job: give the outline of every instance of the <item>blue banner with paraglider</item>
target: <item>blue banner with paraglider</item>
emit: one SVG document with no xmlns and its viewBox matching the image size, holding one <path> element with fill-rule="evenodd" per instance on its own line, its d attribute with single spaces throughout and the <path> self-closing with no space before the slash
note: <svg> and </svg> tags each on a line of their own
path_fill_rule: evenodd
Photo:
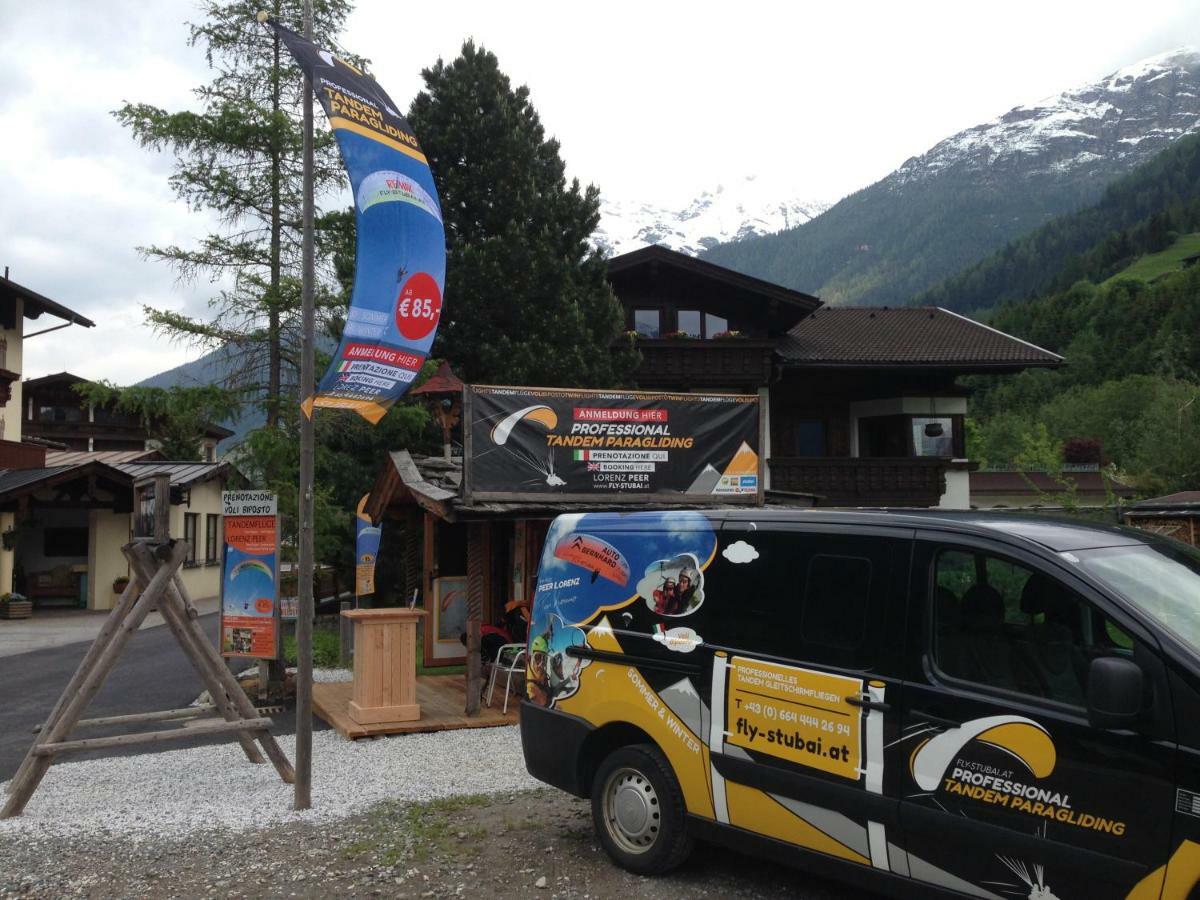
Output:
<svg viewBox="0 0 1200 900">
<path fill-rule="evenodd" d="M 432 173 L 413 131 L 381 86 L 362 70 L 268 18 L 269 23 L 310 81 L 334 132 L 349 178 L 356 223 L 356 261 L 352 294 L 339 347 L 314 396 L 304 401 L 304 413 L 311 415 L 313 406 L 351 409 L 374 424 L 408 390 L 430 351 L 442 313 L 446 253 L 442 214 Z"/>
<path fill-rule="evenodd" d="M 279 539 L 276 495 L 267 491 L 227 491 L 222 494 L 223 529 L 224 540 L 221 587 L 221 651 L 223 656 L 275 659 L 279 652 L 278 556 Z"/>
<path fill-rule="evenodd" d="M 361 499 L 356 512 L 356 567 L 355 590 L 356 599 L 375 593 L 375 568 L 381 540 L 381 526 L 375 526 L 365 510 L 370 494 L 365 494 Z"/>
</svg>

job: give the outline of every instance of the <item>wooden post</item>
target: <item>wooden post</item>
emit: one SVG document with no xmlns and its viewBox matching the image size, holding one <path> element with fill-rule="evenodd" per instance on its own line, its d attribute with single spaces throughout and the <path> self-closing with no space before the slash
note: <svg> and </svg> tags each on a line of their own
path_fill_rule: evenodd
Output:
<svg viewBox="0 0 1200 900">
<path fill-rule="evenodd" d="M 312 645 L 314 547 L 313 541 L 315 437 L 314 426 L 315 406 L 310 406 L 300 420 L 298 607 L 296 626 L 297 661 L 296 688 L 296 771 L 293 806 L 297 811 L 311 808 L 312 742 Z M 314 166 L 313 119 L 313 80 L 306 75 L 303 80 L 302 206 L 302 337 L 299 394 L 302 400 L 311 402 L 314 395 L 314 305 L 315 277 L 313 174 Z M 304 0 L 303 9 L 304 37 L 311 42 L 313 35 L 313 0 Z"/>
<path fill-rule="evenodd" d="M 43 729 L 49 729 L 57 722 L 69 698 L 77 694 L 83 681 L 94 666 L 97 659 L 139 596 L 139 579 L 135 573 L 131 578 L 92 644 L 88 649 L 72 677 L 44 723 Z M 8 792 L 12 791 L 14 786 L 23 780 L 35 757 L 32 746 L 8 786 Z"/>
<path fill-rule="evenodd" d="M 207 659 L 220 687 L 242 719 L 256 719 L 259 714 L 216 649 L 209 641 L 195 618 L 178 615 L 174 617 L 191 636 L 191 645 L 199 648 L 199 657 Z M 257 739 L 285 783 L 293 783 L 294 770 L 273 736 L 268 732 L 262 732 Z M 170 590 L 189 608 L 192 604 L 181 579 L 176 578 Z"/>
<path fill-rule="evenodd" d="M 156 604 L 189 552 L 187 542 L 179 541 L 171 550 L 165 563 L 160 567 L 137 600 L 113 630 L 79 683 L 77 691 L 66 701 L 58 717 L 47 730 L 45 740 L 36 743 L 53 743 L 64 740 L 82 717 L 82 712 L 98 691 L 133 633 L 139 628 L 152 607 Z M 51 764 L 50 756 L 37 756 L 25 770 L 20 780 L 14 779 L 6 804 L 0 812 L 0 819 L 20 815 Z M 128 545 L 123 550 L 132 563 L 132 545 Z"/>
<path fill-rule="evenodd" d="M 487 574 L 490 569 L 489 534 L 490 524 L 475 522 L 468 524 L 468 599 L 466 657 L 467 676 L 466 681 L 466 700 L 465 711 L 468 716 L 479 715 L 483 679 L 480 640 L 484 601 L 487 591 Z"/>
<path fill-rule="evenodd" d="M 351 662 L 353 625 L 351 620 L 344 615 L 353 606 L 349 601 L 339 601 L 339 664 L 345 668 L 350 666 Z"/>
</svg>

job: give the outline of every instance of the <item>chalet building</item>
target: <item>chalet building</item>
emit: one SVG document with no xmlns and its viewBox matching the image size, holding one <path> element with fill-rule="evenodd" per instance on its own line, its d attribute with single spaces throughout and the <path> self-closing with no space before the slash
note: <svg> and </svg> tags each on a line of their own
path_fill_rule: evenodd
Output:
<svg viewBox="0 0 1200 900">
<path fill-rule="evenodd" d="M 1056 368 L 1064 363 L 1060 356 L 952 312 L 938 308 L 826 307 L 816 298 L 653 245 L 610 260 L 610 282 L 626 313 L 627 337 L 641 351 L 642 361 L 634 379 L 646 390 L 757 392 L 766 418 L 764 456 L 768 491 L 816 494 L 821 505 L 968 508 L 971 502 L 964 430 L 969 392 L 957 382 L 965 375 L 1016 373 L 1029 368 Z"/>
<path fill-rule="evenodd" d="M 102 452 L 117 451 L 142 451 L 154 449 L 144 422 L 136 415 L 107 407 L 90 408 L 73 388 L 87 380 L 66 371 L 23 382 L 23 433 L 27 439 L 37 439 L 69 450 Z M 234 431 L 215 425 L 207 425 L 201 443 L 201 458 L 207 462 L 215 462 L 219 442 L 233 435 Z"/>
<path fill-rule="evenodd" d="M 129 574 L 121 548 L 132 537 L 134 482 L 153 473 L 169 473 L 171 489 L 170 534 L 188 540 L 193 549 L 182 573 L 184 583 L 196 598 L 216 595 L 219 584 L 220 491 L 232 470 L 214 462 L 171 462 L 148 445 L 145 429 L 106 413 L 90 414 L 68 386 L 83 379 L 67 374 L 21 382 L 23 341 L 30 339 L 57 340 L 49 333 L 70 324 L 93 328 L 93 321 L 5 277 L 0 279 L 0 596 L 16 590 L 36 603 L 108 610 L 116 600 L 113 583 Z M 46 315 L 62 322 L 26 333 L 25 322 Z M 213 442 L 228 434 L 224 429 L 211 429 Z"/>
<path fill-rule="evenodd" d="M 816 298 L 658 247 L 649 247 L 609 260 L 609 280 L 626 313 L 624 337 L 641 351 L 641 362 L 632 380 L 644 390 L 696 393 L 754 393 L 760 397 L 767 505 L 968 507 L 971 502 L 964 430 L 969 394 L 957 379 L 976 373 L 1014 373 L 1032 367 L 1058 367 L 1061 357 L 956 314 L 936 308 L 827 308 Z M 377 581 L 386 601 L 420 600 L 429 611 L 423 648 L 426 666 L 462 663 L 465 651 L 459 636 L 469 618 L 490 625 L 511 624 L 511 606 L 531 600 L 549 521 L 558 514 L 638 507 L 601 494 L 587 501 L 515 495 L 509 500 L 473 498 L 463 489 L 463 456 L 453 452 L 451 433 L 461 413 L 462 384 L 445 368 L 414 393 L 429 401 L 445 430 L 445 453 L 423 457 L 400 447 L 387 456 L 370 493 L 366 513 L 375 521 L 385 521 Z M 653 502 L 655 509 L 713 504 L 714 498 L 681 497 L 680 504 Z"/>
</svg>

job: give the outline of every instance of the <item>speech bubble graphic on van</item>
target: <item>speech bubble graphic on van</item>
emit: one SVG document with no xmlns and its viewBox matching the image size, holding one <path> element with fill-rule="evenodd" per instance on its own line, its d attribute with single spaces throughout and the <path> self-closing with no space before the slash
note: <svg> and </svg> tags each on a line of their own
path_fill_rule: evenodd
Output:
<svg viewBox="0 0 1200 900">
<path fill-rule="evenodd" d="M 747 564 L 759 558 L 760 554 L 754 546 L 743 540 L 739 540 L 729 545 L 722 551 L 722 556 L 731 563 L 738 564 Z"/>
<path fill-rule="evenodd" d="M 986 744 L 1007 754 L 1021 764 L 1036 778 L 1044 778 L 1052 773 L 1056 762 L 1056 749 L 1048 733 L 1040 724 L 1024 717 L 1009 715 L 998 715 L 969 721 L 958 727 L 950 729 L 921 744 L 911 757 L 911 771 L 914 779 L 921 790 L 932 791 L 938 787 L 949 765 L 972 740 Z"/>
<path fill-rule="evenodd" d="M 668 629 L 660 623 L 657 627 L 652 636 L 655 641 L 675 652 L 690 653 L 702 643 L 702 639 L 695 630 L 689 627 L 676 627 Z"/>
<path fill-rule="evenodd" d="M 644 574 L 637 584 L 637 592 L 645 601 L 650 610 L 658 615 L 673 617 L 690 615 L 700 607 L 704 599 L 704 576 L 696 556 L 690 553 L 683 553 L 668 559 L 657 560 L 646 567 Z"/>
</svg>

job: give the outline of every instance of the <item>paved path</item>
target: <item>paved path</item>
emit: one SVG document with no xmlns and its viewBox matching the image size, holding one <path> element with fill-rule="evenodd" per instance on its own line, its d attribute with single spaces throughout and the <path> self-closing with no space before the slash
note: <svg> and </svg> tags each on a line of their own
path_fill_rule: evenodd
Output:
<svg viewBox="0 0 1200 900">
<path fill-rule="evenodd" d="M 15 620 L 0 620 L 0 657 L 4 657 L 94 640 L 110 612 L 72 609 L 36 609 L 31 619 Z M 204 615 L 216 612 L 219 604 L 219 597 L 198 599 L 193 603 L 199 614 Z M 152 612 L 147 617 L 141 629 L 155 628 L 163 625 L 163 620 L 157 612 Z"/>
<path fill-rule="evenodd" d="M 131 638 L 126 650 L 84 716 L 93 717 L 160 710 L 188 706 L 204 689 L 168 628 L 143 628 Z M 91 643 L 86 641 L 0 658 L 0 782 L 7 781 L 15 772 L 33 740 L 32 730 L 48 714 Z M 294 710 L 272 715 L 276 734 L 295 732 Z M 219 617 L 213 613 L 198 620 L 215 644 Z M 130 731 L 130 726 L 86 729 L 86 737 Z M 182 747 L 222 741 L 214 738 L 172 742 L 171 747 Z M 79 759 L 114 754 L 110 752 L 72 754 L 64 759 Z M 232 665 L 237 672 L 249 667 L 248 662 L 239 660 Z M 128 753 L 146 752 L 146 746 L 129 748 Z M 314 729 L 327 727 L 319 720 L 314 720 Z"/>
</svg>

